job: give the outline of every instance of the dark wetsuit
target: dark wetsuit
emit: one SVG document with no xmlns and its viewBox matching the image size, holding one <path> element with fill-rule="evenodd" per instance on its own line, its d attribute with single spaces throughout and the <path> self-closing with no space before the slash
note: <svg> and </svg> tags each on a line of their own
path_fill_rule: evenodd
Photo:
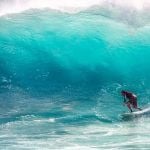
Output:
<svg viewBox="0 0 150 150">
<path fill-rule="evenodd" d="M 137 96 L 129 92 L 125 92 L 125 97 L 128 99 L 130 100 L 126 102 L 128 103 L 128 102 L 135 108 L 137 108 Z"/>
<path fill-rule="evenodd" d="M 141 110 L 143 109 L 139 108 L 138 109 L 137 102 L 137 96 L 132 93 L 125 91 L 123 91 L 121 92 L 123 97 L 124 97 L 124 102 L 130 110 L 132 112 L 131 106 L 132 107 L 136 109 Z"/>
</svg>

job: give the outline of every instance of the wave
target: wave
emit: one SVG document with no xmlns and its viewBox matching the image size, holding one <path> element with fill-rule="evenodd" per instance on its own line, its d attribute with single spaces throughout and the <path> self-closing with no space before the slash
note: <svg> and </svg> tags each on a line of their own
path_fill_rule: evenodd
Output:
<svg viewBox="0 0 150 150">
<path fill-rule="evenodd" d="M 1 88 L 9 89 L 13 85 L 26 88 L 27 89 L 32 87 L 36 90 L 39 88 L 45 90 L 49 90 L 50 87 L 52 91 L 61 86 L 68 88 L 73 85 L 78 87 L 92 87 L 97 88 L 104 85 L 115 83 L 121 84 L 126 83 L 133 83 L 144 85 L 149 85 L 149 76 L 150 74 L 148 64 L 150 64 L 149 58 L 150 54 L 149 49 L 149 26 L 144 26 L 135 30 L 125 25 L 106 18 L 101 15 L 96 15 L 85 13 L 81 13 L 73 15 L 54 12 L 49 13 L 49 11 L 45 10 L 43 11 L 29 12 L 13 16 L 12 18 L 2 17 L 0 24 L 0 42 L 1 40 L 0 49 L 0 70 L 1 68 L 0 77 Z"/>
</svg>

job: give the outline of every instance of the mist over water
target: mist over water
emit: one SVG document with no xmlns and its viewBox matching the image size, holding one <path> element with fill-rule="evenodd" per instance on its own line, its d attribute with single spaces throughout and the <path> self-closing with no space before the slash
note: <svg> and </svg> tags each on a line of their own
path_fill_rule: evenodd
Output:
<svg viewBox="0 0 150 150">
<path fill-rule="evenodd" d="M 29 149 L 93 149 L 149 149 L 149 118 L 148 116 L 128 121 L 123 121 L 121 116 L 124 112 L 128 112 L 127 108 L 122 105 L 122 98 L 119 92 L 123 89 L 129 90 L 137 94 L 140 107 L 144 108 L 149 106 L 150 84 L 149 76 L 150 76 L 149 60 L 150 54 L 150 31 L 149 2 L 139 0 L 130 2 L 96 0 L 94 1 L 71 1 L 63 0 L 61 3 L 57 1 L 48 1 L 32 0 L 24 1 L 16 0 L 12 1 L 4 0 L 0 2 L 0 103 L 1 107 L 0 112 L 0 148 L 12 150 Z"/>
</svg>

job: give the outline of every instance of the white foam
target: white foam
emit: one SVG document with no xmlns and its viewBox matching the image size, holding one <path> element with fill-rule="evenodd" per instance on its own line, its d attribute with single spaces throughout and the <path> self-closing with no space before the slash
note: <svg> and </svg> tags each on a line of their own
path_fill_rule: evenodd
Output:
<svg viewBox="0 0 150 150">
<path fill-rule="evenodd" d="M 73 13 L 81 11 L 93 6 L 100 6 L 102 5 L 127 7 L 133 7 L 138 10 L 141 10 L 150 6 L 150 1 L 146 0 L 124 0 L 126 1 L 118 0 L 43 0 L 45 1 L 41 0 L 1 0 L 0 3 L 0 15 L 2 15 L 14 13 L 19 13 L 26 10 L 31 9 L 39 9 L 48 8 L 57 10 L 70 13 Z"/>
<path fill-rule="evenodd" d="M 133 7 L 139 10 L 144 9 L 146 7 L 148 7 L 146 6 L 150 4 L 150 2 L 147 0 L 129 0 L 131 1 L 127 0 L 124 1 L 120 0 L 108 0 L 113 4 L 118 5 L 126 7 Z"/>
</svg>

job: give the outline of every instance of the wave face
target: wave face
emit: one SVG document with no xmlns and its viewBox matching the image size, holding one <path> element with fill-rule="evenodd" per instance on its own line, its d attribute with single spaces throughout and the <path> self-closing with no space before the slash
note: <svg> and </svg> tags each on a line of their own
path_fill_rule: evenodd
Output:
<svg viewBox="0 0 150 150">
<path fill-rule="evenodd" d="M 63 0 L 63 4 L 56 1 L 38 1 L 30 0 L 25 1 L 15 0 L 11 1 L 3 0 L 0 3 L 0 68 L 0 103 L 1 107 L 0 114 L 0 129 L 1 139 L 0 148 L 15 149 L 27 148 L 30 149 L 40 149 L 44 147 L 48 149 L 79 149 L 106 149 L 115 147 L 117 149 L 128 149 L 129 146 L 134 147 L 148 146 L 149 139 L 145 140 L 148 136 L 149 126 L 149 118 L 143 118 L 129 122 L 123 122 L 120 117 L 123 112 L 128 110 L 121 106 L 122 100 L 120 94 L 121 89 L 131 90 L 136 93 L 139 99 L 139 104 L 143 106 L 149 104 L 150 84 L 150 67 L 149 69 L 150 61 L 150 32 L 148 8 L 149 6 L 147 1 L 134 1 L 130 2 L 112 1 L 95 1 L 68 1 Z M 128 141 L 128 138 L 132 136 L 133 133 L 133 141 Z M 138 139 L 139 143 L 135 143 Z M 48 145 L 45 141 L 49 141 Z"/>
<path fill-rule="evenodd" d="M 149 87 L 149 66 L 148 68 L 150 54 L 149 49 L 149 36 L 150 34 L 148 25 L 141 27 L 130 26 L 103 16 L 87 12 L 69 15 L 54 11 L 44 10 L 42 11 L 31 11 L 13 16 L 1 17 L 1 25 L 0 38 L 1 42 L 0 46 L 1 50 L 0 52 L 1 62 L 1 84 L 5 84 L 1 88 L 9 87 L 7 85 L 12 85 L 27 88 L 33 87 L 34 88 L 39 89 L 43 87 L 47 89 L 55 86 L 62 87 L 71 85 L 74 86 L 94 87 L 101 86 L 112 83 L 122 84 L 127 82 L 137 84 L 143 84 Z"/>
</svg>

